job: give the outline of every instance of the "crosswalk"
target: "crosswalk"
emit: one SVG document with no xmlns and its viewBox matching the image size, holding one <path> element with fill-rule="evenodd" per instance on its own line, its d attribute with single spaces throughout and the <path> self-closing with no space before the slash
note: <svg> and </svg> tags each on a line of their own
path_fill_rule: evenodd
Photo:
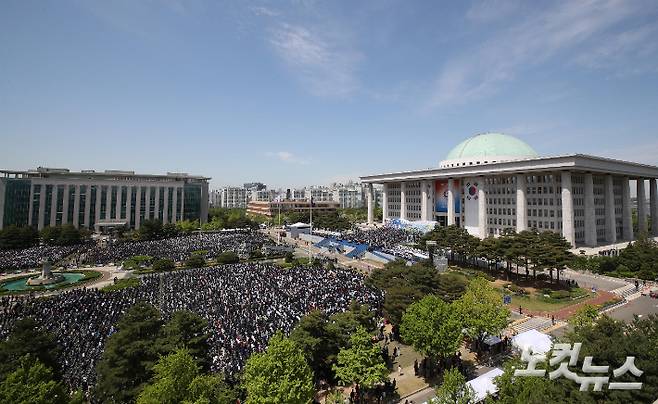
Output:
<svg viewBox="0 0 658 404">
<path fill-rule="evenodd" d="M 527 319 L 527 320 L 513 324 L 511 327 L 517 334 L 534 329 L 534 330 L 541 331 L 552 326 L 552 320 L 549 318 L 539 316 L 535 316 Z"/>
<path fill-rule="evenodd" d="M 625 299 L 626 298 L 631 295 L 638 292 L 637 291 L 635 285 L 628 283 L 616 289 L 612 290 L 612 294 L 613 293 L 620 297 Z"/>
</svg>

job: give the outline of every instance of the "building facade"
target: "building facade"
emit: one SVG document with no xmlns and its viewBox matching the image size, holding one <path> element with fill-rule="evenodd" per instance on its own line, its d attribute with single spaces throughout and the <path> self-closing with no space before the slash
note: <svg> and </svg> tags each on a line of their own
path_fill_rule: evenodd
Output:
<svg viewBox="0 0 658 404">
<path fill-rule="evenodd" d="M 252 201 L 248 203 L 247 213 L 267 216 L 269 217 L 276 216 L 279 212 L 284 213 L 290 212 L 301 213 L 309 213 L 311 208 L 311 202 L 304 200 L 284 200 L 282 201 L 274 201 L 268 202 L 260 201 Z M 317 202 L 314 201 L 312 209 L 314 213 L 322 213 L 333 212 L 339 208 L 339 204 L 333 201 Z"/>
<path fill-rule="evenodd" d="M 67 169 L 39 168 L 35 170 L 21 171 L 0 171 L 0 228 L 11 225 L 35 227 L 40 230 L 45 227 L 67 224 L 98 231 L 105 227 L 127 226 L 136 230 L 144 220 L 157 219 L 165 223 L 173 223 L 183 220 L 198 220 L 202 223 L 207 222 L 208 208 L 208 178 L 180 173 L 168 173 L 164 175 L 142 175 L 129 171 L 107 170 L 103 172 L 92 171 L 72 172 Z"/>
<path fill-rule="evenodd" d="M 374 215 L 374 197 L 373 184 L 383 184 L 382 203 L 384 221 L 397 218 L 413 221 L 436 221 L 442 225 L 457 225 L 465 228 L 468 232 L 481 238 L 500 235 L 505 229 L 551 231 L 561 234 L 575 247 L 605 245 L 634 239 L 630 190 L 632 180 L 636 183 L 638 200 L 645 201 L 649 195 L 649 203 L 640 203 L 637 210 L 639 231 L 658 237 L 658 220 L 652 220 L 652 229 L 647 228 L 647 215 L 658 218 L 656 179 L 658 175 L 658 167 L 636 163 L 580 154 L 550 157 L 541 157 L 529 146 L 518 138 L 496 133 L 486 133 L 469 138 L 455 147 L 436 169 L 423 170 L 366 176 L 361 178 L 367 185 L 368 222 L 372 224 Z"/>
<path fill-rule="evenodd" d="M 251 193 L 248 189 L 237 187 L 225 187 L 220 190 L 220 202 L 219 207 L 224 208 L 246 208 L 250 197 Z"/>
</svg>

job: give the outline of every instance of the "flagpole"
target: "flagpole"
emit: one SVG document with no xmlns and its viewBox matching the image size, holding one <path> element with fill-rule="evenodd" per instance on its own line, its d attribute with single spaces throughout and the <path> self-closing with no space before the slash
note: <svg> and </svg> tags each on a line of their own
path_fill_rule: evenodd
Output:
<svg viewBox="0 0 658 404">
<path fill-rule="evenodd" d="M 310 201 L 310 234 L 308 235 L 312 236 L 313 224 L 312 220 L 313 204 L 313 198 L 311 194 Z M 309 265 L 311 261 L 311 241 L 309 241 L 309 246 L 308 250 L 309 258 Z M 309 239 L 312 240 L 312 237 Z"/>
</svg>

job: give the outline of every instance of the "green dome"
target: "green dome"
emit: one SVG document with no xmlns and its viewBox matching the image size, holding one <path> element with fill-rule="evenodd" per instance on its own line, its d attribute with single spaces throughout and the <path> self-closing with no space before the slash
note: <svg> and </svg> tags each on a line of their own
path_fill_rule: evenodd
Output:
<svg viewBox="0 0 658 404">
<path fill-rule="evenodd" d="M 503 157 L 507 159 L 512 158 L 537 157 L 538 155 L 529 145 L 521 140 L 511 136 L 499 133 L 484 133 L 469 138 L 460 143 L 450 151 L 445 160 L 458 160 L 475 158 L 480 157 Z"/>
</svg>

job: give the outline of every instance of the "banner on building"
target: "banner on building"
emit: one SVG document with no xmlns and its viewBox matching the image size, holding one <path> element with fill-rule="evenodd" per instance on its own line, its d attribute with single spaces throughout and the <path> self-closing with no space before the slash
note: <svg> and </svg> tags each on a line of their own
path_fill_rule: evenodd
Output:
<svg viewBox="0 0 658 404">
<path fill-rule="evenodd" d="M 440 213 L 447 213 L 448 209 L 448 180 L 436 180 L 435 183 L 435 212 Z M 454 189 L 455 213 L 458 214 L 460 213 L 460 207 L 459 186 L 458 181 L 455 181 Z"/>
</svg>

